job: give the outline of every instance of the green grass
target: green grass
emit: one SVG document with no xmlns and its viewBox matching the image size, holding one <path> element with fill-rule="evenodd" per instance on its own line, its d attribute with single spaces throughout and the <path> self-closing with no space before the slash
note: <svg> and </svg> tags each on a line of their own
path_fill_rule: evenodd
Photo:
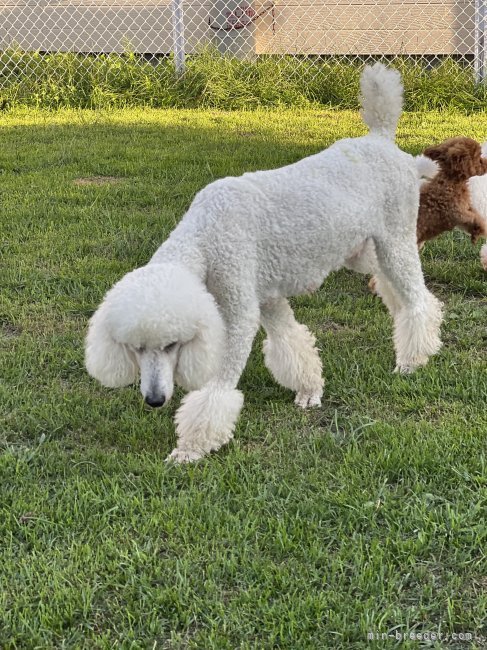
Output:
<svg viewBox="0 0 487 650">
<path fill-rule="evenodd" d="M 426 247 L 422 254 L 428 286 L 445 302 L 444 349 L 426 368 L 409 377 L 394 375 L 390 321 L 379 301 L 368 292 L 365 278 L 345 271 L 330 276 L 317 294 L 292 300 L 298 317 L 317 334 L 326 382 L 323 408 L 302 412 L 294 407 L 292 393 L 276 385 L 263 365 L 259 336 L 240 384 L 246 399 L 233 444 L 193 466 L 167 466 L 163 461 L 175 444 L 173 418 L 181 393 L 164 410 L 146 410 L 136 387 L 109 391 L 91 380 L 83 368 L 83 342 L 87 321 L 108 288 L 127 271 L 146 262 L 180 218 L 197 189 L 221 176 L 290 163 L 340 138 L 364 132 L 359 116 L 353 111 L 272 111 L 268 112 L 146 111 L 9 112 L 0 118 L 0 260 L 0 648 L 317 649 L 420 647 L 418 641 L 367 641 L 367 633 L 462 632 L 478 636 L 472 643 L 444 640 L 430 645 L 436 648 L 482 648 L 487 634 L 487 467 L 486 276 L 479 267 L 478 252 L 461 233 L 445 236 Z M 413 153 L 444 137 L 461 134 L 485 139 L 487 115 L 405 114 L 400 123 L 399 145 Z M 78 186 L 72 181 L 93 176 L 113 176 L 118 183 Z"/>
<path fill-rule="evenodd" d="M 147 106 L 152 107 L 209 107 L 227 110 L 263 107 L 309 107 L 317 105 L 356 109 L 359 77 L 363 65 L 359 58 L 349 61 L 339 57 L 322 60 L 289 56 L 263 56 L 250 61 L 227 57 L 210 48 L 188 58 L 184 77 L 179 81 L 175 78 L 173 61 L 169 58 L 160 59 L 157 66 L 134 53 L 103 55 L 92 57 L 71 53 L 42 54 L 12 50 L 0 53 L 0 111 L 19 106 L 42 108 L 97 108 Z M 396 56 L 392 64 L 402 72 L 406 93 L 406 109 L 411 111 L 445 109 L 471 110 L 485 110 L 487 97 L 486 84 L 475 84 L 473 65 L 467 66 L 447 57 L 434 67 L 425 60 L 412 60 L 408 57 Z"/>
</svg>

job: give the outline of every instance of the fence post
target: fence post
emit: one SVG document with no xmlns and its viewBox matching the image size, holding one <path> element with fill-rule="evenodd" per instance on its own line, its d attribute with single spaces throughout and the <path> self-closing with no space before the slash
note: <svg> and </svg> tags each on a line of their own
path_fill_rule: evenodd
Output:
<svg viewBox="0 0 487 650">
<path fill-rule="evenodd" d="M 173 41 L 174 59 L 176 76 L 179 78 L 185 73 L 185 50 L 184 27 L 184 23 L 183 0 L 172 0 Z"/>
<path fill-rule="evenodd" d="M 474 59 L 475 79 L 477 83 L 483 82 L 485 80 L 486 72 L 486 45 L 485 41 L 486 19 L 486 0 L 475 0 L 475 18 L 474 49 Z"/>
</svg>

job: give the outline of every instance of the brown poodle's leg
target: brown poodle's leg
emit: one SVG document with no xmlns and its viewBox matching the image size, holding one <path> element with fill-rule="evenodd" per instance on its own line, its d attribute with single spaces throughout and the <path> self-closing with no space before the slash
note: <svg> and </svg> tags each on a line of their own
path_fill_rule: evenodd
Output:
<svg viewBox="0 0 487 650">
<path fill-rule="evenodd" d="M 461 212 L 461 219 L 459 226 L 466 230 L 470 234 L 471 238 L 472 244 L 476 244 L 479 238 L 483 237 L 487 239 L 487 222 L 477 210 L 470 205 L 466 213 Z"/>
</svg>

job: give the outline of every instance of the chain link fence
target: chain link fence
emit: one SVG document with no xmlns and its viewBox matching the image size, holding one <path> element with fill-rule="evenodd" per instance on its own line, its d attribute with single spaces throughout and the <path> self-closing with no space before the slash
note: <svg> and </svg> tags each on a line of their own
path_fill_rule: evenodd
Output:
<svg viewBox="0 0 487 650">
<path fill-rule="evenodd" d="M 379 57 L 409 59 L 433 66 L 447 57 L 473 73 L 478 83 L 487 75 L 485 43 L 487 0 L 0 0 L 0 89 L 19 76 L 19 56 L 24 62 L 31 57 L 30 73 L 42 65 L 43 57 L 50 53 L 74 53 L 86 59 L 86 71 L 98 57 L 131 52 L 154 64 L 170 59 L 178 76 L 182 76 L 190 59 L 209 46 L 224 55 L 246 60 L 257 60 L 268 57 L 281 61 L 283 66 L 302 61 L 313 62 L 318 68 L 323 61 L 355 62 Z"/>
</svg>

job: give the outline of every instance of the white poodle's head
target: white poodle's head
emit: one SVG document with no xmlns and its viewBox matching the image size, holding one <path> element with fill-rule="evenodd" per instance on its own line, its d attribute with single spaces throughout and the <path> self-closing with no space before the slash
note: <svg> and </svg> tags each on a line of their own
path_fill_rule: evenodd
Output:
<svg viewBox="0 0 487 650">
<path fill-rule="evenodd" d="M 167 263 L 159 264 L 153 263 L 126 274 L 107 294 L 102 303 L 91 319 L 87 336 L 85 361 L 88 372 L 105 386 L 118 387 L 133 383 L 140 372 L 140 388 L 145 401 L 152 406 L 161 406 L 171 398 L 175 382 L 188 390 L 200 388 L 213 377 L 219 368 L 224 341 L 224 326 L 215 301 L 198 278 L 182 266 Z"/>
</svg>

